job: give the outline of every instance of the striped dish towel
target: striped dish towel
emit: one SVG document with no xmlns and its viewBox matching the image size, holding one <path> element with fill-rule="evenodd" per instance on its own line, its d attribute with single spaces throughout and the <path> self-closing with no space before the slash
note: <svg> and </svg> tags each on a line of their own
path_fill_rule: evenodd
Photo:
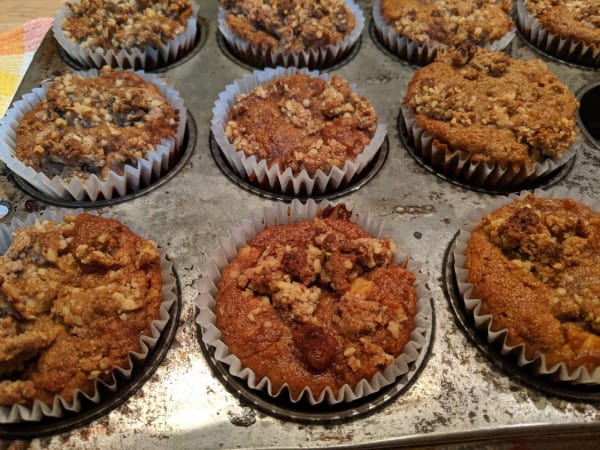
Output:
<svg viewBox="0 0 600 450">
<path fill-rule="evenodd" d="M 48 30 L 52 24 L 53 18 L 39 18 L 30 21 L 19 27 L 11 31 L 0 34 L 0 118 L 3 117 L 10 104 L 22 78 L 27 70 L 35 52 L 39 46 Z"/>
</svg>

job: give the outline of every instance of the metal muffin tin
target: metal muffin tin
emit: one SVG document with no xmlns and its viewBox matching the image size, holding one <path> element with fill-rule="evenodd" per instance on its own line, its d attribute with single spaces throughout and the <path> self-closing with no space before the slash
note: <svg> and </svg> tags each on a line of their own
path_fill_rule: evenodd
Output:
<svg viewBox="0 0 600 450">
<path fill-rule="evenodd" d="M 181 286 L 181 312 L 171 345 L 162 347 L 166 355 L 155 371 L 122 398 L 107 400 L 102 411 L 49 429 L 45 426 L 0 426 L 0 449 L 12 438 L 28 440 L 33 448 L 266 448 L 323 447 L 368 448 L 437 445 L 453 448 L 512 447 L 517 444 L 532 448 L 563 448 L 566 441 L 581 448 L 595 448 L 600 429 L 600 401 L 597 389 L 560 388 L 519 371 L 470 333 L 470 326 L 452 289 L 453 277 L 445 254 L 466 214 L 498 193 L 483 192 L 444 179 L 423 166 L 403 142 L 401 127 L 396 127 L 402 97 L 416 67 L 398 61 L 387 53 L 366 26 L 361 39 L 347 59 L 331 70 L 364 89 L 390 127 L 385 145 L 363 177 L 343 190 L 323 196 L 345 202 L 353 210 L 375 213 L 400 235 L 408 253 L 424 264 L 424 271 L 428 274 L 435 320 L 429 351 L 413 368 L 409 385 L 399 392 L 385 392 L 379 397 L 348 405 L 336 419 L 336 411 L 302 407 L 295 411 L 291 405 L 276 404 L 259 393 L 246 393 L 215 366 L 209 350 L 200 343 L 193 302 L 198 293 L 199 270 L 219 236 L 273 199 L 288 198 L 260 191 L 238 178 L 224 162 L 209 135 L 213 104 L 224 87 L 250 70 L 223 51 L 216 25 L 218 2 L 199 2 L 200 29 L 199 44 L 184 60 L 157 71 L 182 94 L 193 122 L 188 128 L 188 143 L 184 156 L 168 175 L 142 192 L 115 201 L 84 204 L 51 200 L 12 176 L 4 166 L 0 170 L 0 201 L 11 208 L 2 223 L 54 205 L 91 208 L 113 212 L 141 226 L 157 239 L 175 265 Z M 600 196 L 600 146 L 597 131 L 599 71 L 563 63 L 532 48 L 518 33 L 508 52 L 515 58 L 540 58 L 589 107 L 577 120 L 592 124 L 571 168 L 544 182 L 579 189 L 591 198 Z M 17 93 L 17 99 L 45 80 L 72 69 L 60 53 L 50 32 L 39 49 Z M 359 1 L 369 25 L 372 3 Z"/>
</svg>

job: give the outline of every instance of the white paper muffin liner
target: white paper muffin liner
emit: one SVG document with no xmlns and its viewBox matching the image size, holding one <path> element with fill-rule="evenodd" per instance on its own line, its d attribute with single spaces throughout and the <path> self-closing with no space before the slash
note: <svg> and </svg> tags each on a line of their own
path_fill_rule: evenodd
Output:
<svg viewBox="0 0 600 450">
<path fill-rule="evenodd" d="M 293 223 L 315 218 L 318 212 L 330 205 L 327 201 L 317 204 L 310 198 L 304 205 L 299 200 L 293 200 L 291 204 L 278 203 L 254 212 L 249 219 L 242 221 L 238 227 L 230 229 L 228 233 L 218 239 L 218 248 L 209 253 L 209 261 L 200 268 L 202 277 L 198 283 L 200 295 L 194 300 L 198 310 L 196 321 L 202 328 L 202 341 L 209 347 L 214 347 L 214 359 L 228 366 L 230 375 L 246 380 L 249 388 L 267 392 L 270 397 L 277 397 L 287 388 L 286 383 L 276 392 L 267 376 L 259 379 L 251 369 L 244 367 L 238 357 L 230 353 L 227 346 L 221 339 L 221 331 L 216 327 L 215 298 L 222 271 L 244 246 L 258 233 L 268 227 Z M 393 241 L 399 246 L 395 258 L 399 265 L 407 261 L 407 270 L 416 276 L 415 287 L 418 300 L 415 318 L 415 328 L 410 335 L 410 339 L 394 363 L 368 380 L 363 378 L 354 388 L 344 384 L 336 397 L 329 386 L 316 397 L 307 386 L 295 399 L 287 389 L 290 402 L 296 403 L 305 397 L 311 405 L 322 403 L 334 404 L 351 402 L 376 392 L 393 383 L 410 370 L 409 365 L 418 359 L 421 353 L 426 351 L 428 337 L 431 333 L 433 312 L 430 303 L 431 293 L 426 285 L 427 275 L 420 271 L 421 264 L 411 259 L 402 252 L 399 239 Z M 374 237 L 381 238 L 390 236 L 390 232 L 376 216 L 353 213 L 351 220 Z"/>
<path fill-rule="evenodd" d="M 89 395 L 79 390 L 75 392 L 73 400 L 69 402 L 61 396 L 56 395 L 52 403 L 48 405 L 36 399 L 31 407 L 21 405 L 5 406 L 0 405 L 0 424 L 7 424 L 31 421 L 41 421 L 47 418 L 60 418 L 67 412 L 78 413 L 82 411 L 84 398 L 96 405 L 102 401 L 100 387 L 107 389 L 112 392 L 117 391 L 124 383 L 119 384 L 115 372 L 125 379 L 130 379 L 134 368 L 142 365 L 150 353 L 155 347 L 170 318 L 170 309 L 177 300 L 176 287 L 176 280 L 172 273 L 172 263 L 167 260 L 165 250 L 158 248 L 161 257 L 160 262 L 162 282 L 162 300 L 159 310 L 159 317 L 151 322 L 151 334 L 140 336 L 141 351 L 137 352 L 130 351 L 127 367 L 114 367 L 109 383 L 97 378 L 95 382 L 95 389 L 93 395 Z M 66 215 L 78 215 L 84 212 L 90 214 L 99 215 L 96 211 L 77 209 L 46 209 L 41 214 L 31 213 L 23 221 L 16 219 L 9 224 L 0 224 L 0 254 L 4 254 L 13 241 L 13 233 L 16 228 L 29 226 L 34 224 L 36 220 L 49 220 L 60 223 Z M 109 214 L 102 214 L 103 217 L 114 218 L 127 226 L 135 233 L 141 235 L 136 226 Z"/>
<path fill-rule="evenodd" d="M 228 26 L 226 18 L 229 11 L 219 6 L 217 21 L 219 31 L 233 51 L 243 60 L 253 66 L 258 68 L 282 66 L 289 67 L 304 67 L 316 69 L 332 65 L 346 56 L 353 46 L 359 39 L 365 24 L 365 17 L 359 6 L 352 0 L 344 0 L 344 2 L 355 18 L 355 28 L 339 42 L 323 47 L 310 49 L 299 52 L 262 49 L 241 38 Z"/>
<path fill-rule="evenodd" d="M 399 34 L 387 23 L 382 14 L 381 9 L 381 0 L 374 0 L 372 14 L 376 32 L 381 42 L 392 52 L 409 63 L 421 66 L 425 66 L 435 60 L 438 52 L 447 50 L 448 46 L 439 42 L 431 41 L 422 43 L 405 36 Z M 514 28 L 501 38 L 482 47 L 494 51 L 503 51 L 510 43 L 515 36 L 515 32 Z"/>
<path fill-rule="evenodd" d="M 462 296 L 466 311 L 472 315 L 476 329 L 485 331 L 488 343 L 501 343 L 501 354 L 515 361 L 519 367 L 529 368 L 534 375 L 552 375 L 562 382 L 574 384 L 600 384 L 600 366 L 591 373 L 584 365 L 570 372 L 564 363 L 559 363 L 549 367 L 546 363 L 545 355 L 542 355 L 534 359 L 528 359 L 525 355 L 525 344 L 511 346 L 507 344 L 508 329 L 493 331 L 493 314 L 484 314 L 480 312 L 482 301 L 473 295 L 473 285 L 467 282 L 468 274 L 465 255 L 468 242 L 477 222 L 484 216 L 511 202 L 524 199 L 530 192 L 524 192 L 519 195 L 513 193 L 507 197 L 498 197 L 490 199 L 485 207 L 480 208 L 474 211 L 465 218 L 455 241 L 454 260 L 454 268 L 457 285 Z M 600 202 L 580 194 L 579 190 L 557 187 L 550 190 L 537 189 L 532 193 L 539 198 L 550 198 L 559 199 L 570 198 L 596 211 L 600 211 Z"/>
<path fill-rule="evenodd" d="M 108 65 L 115 68 L 130 69 L 140 69 L 149 70 L 164 66 L 179 59 L 185 55 L 193 48 L 198 29 L 197 12 L 197 7 L 192 0 L 192 16 L 188 18 L 185 31 L 174 37 L 171 41 L 156 48 L 150 46 L 119 50 L 111 49 L 106 50 L 100 47 L 85 48 L 66 37 L 62 29 L 62 23 L 65 18 L 72 16 L 69 8 L 65 5 L 59 9 L 55 16 L 52 29 L 56 40 L 62 49 L 74 60 L 85 67 L 98 68 Z M 69 3 L 79 3 L 81 0 L 73 0 Z"/>
<path fill-rule="evenodd" d="M 595 67 L 600 67 L 600 46 L 595 49 L 589 44 L 570 38 L 563 38 L 552 33 L 543 27 L 539 20 L 531 15 L 527 9 L 523 0 L 517 0 L 517 17 L 519 28 L 527 40 L 528 40 L 540 50 L 552 56 L 571 63 Z"/>
<path fill-rule="evenodd" d="M 417 126 L 417 121 L 412 109 L 406 105 L 402 105 L 402 115 L 409 139 L 413 144 L 415 149 L 421 156 L 425 162 L 440 172 L 460 180 L 477 185 L 498 189 L 514 188 L 524 184 L 529 183 L 551 174 L 568 163 L 576 155 L 578 148 L 582 146 L 584 140 L 579 132 L 575 141 L 565 152 L 561 157 L 553 159 L 548 158 L 541 162 L 534 162 L 529 169 L 523 166 L 485 161 L 474 161 L 468 152 L 459 150 L 451 151 L 440 148 L 435 144 L 433 136 L 426 130 Z"/>
<path fill-rule="evenodd" d="M 26 165 L 16 157 L 16 130 L 24 115 L 46 98 L 47 86 L 35 88 L 32 92 L 24 95 L 21 100 L 15 102 L 7 112 L 0 126 L 0 158 L 10 170 L 40 191 L 52 198 L 76 200 L 80 201 L 88 199 L 95 201 L 101 195 L 106 199 L 122 196 L 129 192 L 134 192 L 150 184 L 153 177 L 156 179 L 168 171 L 183 142 L 187 113 L 183 100 L 176 90 L 154 75 L 136 71 L 141 78 L 155 85 L 177 113 L 179 120 L 176 138 L 162 139 L 156 149 L 148 152 L 146 158 L 139 159 L 136 165 L 125 165 L 123 176 L 111 171 L 105 181 L 92 173 L 87 180 L 74 177 L 68 182 L 56 175 L 51 179 L 42 172 L 38 172 L 31 167 Z M 88 71 L 74 73 L 85 78 L 91 78 L 98 75 L 96 68 Z"/>
<path fill-rule="evenodd" d="M 248 74 L 228 85 L 224 91 L 220 93 L 213 109 L 213 117 L 211 123 L 211 128 L 213 135 L 223 154 L 229 163 L 242 178 L 247 179 L 253 184 L 262 186 L 276 192 L 292 192 L 296 195 L 303 193 L 310 195 L 323 193 L 328 189 L 337 189 L 348 183 L 363 170 L 376 155 L 384 140 L 387 132 L 387 124 L 383 123 L 380 114 L 376 111 L 378 119 L 376 129 L 370 142 L 354 161 L 347 160 L 342 168 L 334 166 L 327 174 L 319 169 L 313 178 L 304 170 L 294 176 L 290 168 L 280 169 L 278 164 L 273 164 L 269 168 L 265 159 L 257 159 L 255 155 L 249 157 L 242 152 L 237 150 L 225 135 L 229 112 L 236 102 L 236 97 L 240 94 L 247 94 L 258 86 L 280 77 L 297 73 L 305 74 L 325 80 L 329 80 L 329 75 L 305 69 L 287 68 L 279 67 L 274 69 L 270 68 Z M 357 88 L 354 84 L 350 84 L 351 90 L 359 95 L 364 95 L 363 90 Z"/>
</svg>

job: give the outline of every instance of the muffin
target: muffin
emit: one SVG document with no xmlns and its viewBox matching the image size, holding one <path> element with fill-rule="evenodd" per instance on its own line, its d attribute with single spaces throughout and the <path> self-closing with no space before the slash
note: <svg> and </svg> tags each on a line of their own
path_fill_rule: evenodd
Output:
<svg viewBox="0 0 600 450">
<path fill-rule="evenodd" d="M 476 1 L 454 0 L 435 2 L 420 0 L 375 0 L 373 8 L 373 16 L 376 33 L 384 45 L 403 59 L 414 64 L 425 65 L 433 61 L 439 52 L 459 48 L 466 49 L 472 46 L 483 47 L 498 51 L 504 49 L 514 37 L 513 23 L 509 16 L 513 4 L 508 0 L 480 0 Z"/>
<path fill-rule="evenodd" d="M 221 0 L 218 18 L 220 32 L 230 47 L 241 59 L 258 68 L 281 66 L 320 68 L 331 65 L 346 56 L 358 39 L 364 26 L 364 15 L 358 6 L 351 0 L 309 0 L 275 1 Z"/>
<path fill-rule="evenodd" d="M 456 179 L 487 188 L 512 189 L 551 173 L 568 162 L 575 154 L 577 132 L 575 114 L 578 105 L 574 96 L 540 60 L 515 60 L 503 53 L 480 49 L 469 54 L 449 53 L 435 62 L 415 72 L 402 103 L 403 119 L 410 139 L 424 160 L 439 171 Z"/>
<path fill-rule="evenodd" d="M 487 326 L 492 340 L 502 342 L 504 352 L 517 346 L 522 355 L 521 365 L 536 361 L 540 367 L 535 373 L 554 373 L 558 379 L 579 382 L 600 382 L 600 286 L 597 275 L 600 270 L 600 213 L 581 203 L 570 198 L 543 198 L 529 194 L 513 200 L 481 217 L 470 233 L 462 231 L 457 253 L 465 255 L 464 260 L 458 259 L 458 278 L 466 283 L 462 288 L 467 308 L 473 312 L 476 322 Z"/>
<path fill-rule="evenodd" d="M 595 0 L 563 0 L 550 2 L 538 0 L 517 0 L 517 6 L 519 27 L 529 41 L 548 54 L 573 63 L 594 67 L 600 67 L 600 4 Z"/>
<path fill-rule="evenodd" d="M 1 157 L 11 169 L 42 191 L 54 197 L 95 200 L 101 195 L 105 198 L 112 198 L 114 191 L 119 195 L 138 190 L 166 170 L 174 160 L 184 132 L 186 115 L 182 100 L 176 92 L 153 77 L 140 73 L 113 70 L 106 68 L 96 73 L 67 73 L 55 79 L 45 87 L 29 95 L 26 102 L 16 103 L 2 132 L 9 149 L 3 149 Z"/>
<path fill-rule="evenodd" d="M 337 75 L 329 76 L 303 70 L 277 68 L 255 72 L 227 87 L 215 104 L 212 131 L 224 155 L 240 175 L 256 185 L 275 192 L 311 195 L 338 188 L 360 173 L 377 152 L 385 136 L 386 127 L 379 120 L 373 105 L 350 84 Z"/>
<path fill-rule="evenodd" d="M 101 0 L 72 0 L 60 9 L 54 20 L 53 31 L 59 44 L 69 56 L 84 67 L 93 67 L 100 68 L 106 65 L 120 68 L 143 69 L 147 70 L 162 67 L 182 57 L 193 47 L 197 29 L 197 20 L 193 3 L 189 0 L 165 0 L 158 2 L 147 0 L 112 0 L 108 2 Z"/>
<path fill-rule="evenodd" d="M 11 423 L 21 420 L 41 420 L 44 416 L 61 417 L 64 408 L 74 411 L 81 409 L 79 394 L 83 394 L 95 403 L 99 403 L 98 382 L 116 390 L 115 369 L 126 378 L 130 378 L 133 365 L 130 354 L 135 353 L 137 361 L 143 361 L 156 343 L 169 317 L 168 311 L 173 301 L 171 271 L 152 241 L 143 239 L 117 220 L 84 213 L 75 216 L 64 212 L 50 219 L 38 220 L 33 214 L 25 221 L 28 225 L 14 229 L 13 237 L 5 227 L 2 231 L 2 246 L 6 249 L 0 261 L 0 423 Z"/>
<path fill-rule="evenodd" d="M 246 379 L 253 390 L 266 388 L 270 396 L 286 395 L 294 403 L 305 397 L 312 405 L 326 400 L 330 404 L 355 400 L 380 389 L 408 371 L 407 364 L 417 359 L 429 324 L 428 292 L 412 271 L 416 266 L 394 261 L 395 245 L 388 239 L 373 236 L 354 222 L 343 205 L 318 208 L 312 200 L 305 206 L 295 201 L 292 206 L 282 205 L 277 214 L 281 221 L 269 221 L 270 211 L 254 220 L 263 220 L 263 230 L 240 241 L 234 237 L 243 231 L 234 230 L 231 235 L 238 243 L 227 251 L 227 259 L 216 272 L 208 266 L 204 271 L 207 278 L 217 285 L 215 298 L 205 291 L 197 301 L 200 310 L 199 319 L 206 345 L 214 346 L 216 359 L 230 366 L 231 374 Z M 285 220 L 285 210 L 293 220 Z M 372 223 L 369 229 L 380 226 Z"/>
</svg>

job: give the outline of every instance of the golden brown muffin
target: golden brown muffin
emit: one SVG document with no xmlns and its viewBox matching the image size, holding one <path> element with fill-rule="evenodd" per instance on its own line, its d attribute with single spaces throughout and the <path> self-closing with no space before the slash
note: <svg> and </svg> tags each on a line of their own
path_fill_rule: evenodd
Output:
<svg viewBox="0 0 600 450">
<path fill-rule="evenodd" d="M 413 329 L 417 298 L 413 285 L 415 277 L 393 261 L 394 244 L 386 239 L 376 239 L 342 216 L 303 221 L 290 225 L 271 227 L 261 232 L 246 245 L 223 271 L 216 297 L 216 323 L 230 352 L 238 357 L 244 366 L 253 370 L 259 378 L 268 377 L 275 392 L 287 383 L 293 398 L 297 398 L 306 386 L 316 398 L 328 386 L 336 396 L 344 384 L 354 387 L 361 379 L 368 379 L 391 364 L 403 350 Z"/>
<path fill-rule="evenodd" d="M 86 78 L 70 73 L 65 74 L 52 81 L 47 88 L 46 98 L 25 114 L 16 131 L 16 157 L 26 165 L 52 178 L 57 175 L 66 181 L 75 176 L 85 181 L 92 173 L 102 180 L 107 179 L 110 170 L 122 176 L 125 165 L 135 165 L 139 159 L 144 158 L 158 146 L 162 139 L 174 139 L 177 134 L 178 115 L 156 86 L 132 72 L 116 71 L 105 68 L 96 77 Z"/>
<path fill-rule="evenodd" d="M 576 138 L 575 112 L 578 105 L 574 96 L 540 60 L 527 61 L 512 59 L 503 53 L 480 49 L 465 57 L 454 52 L 444 56 L 433 63 L 416 71 L 409 85 L 403 103 L 415 114 L 417 126 L 433 136 L 436 147 L 449 152 L 462 151 L 475 162 L 484 161 L 528 168 L 535 162 L 558 158 L 563 155 Z"/>
<path fill-rule="evenodd" d="M 600 365 L 600 284 L 598 276 L 600 272 L 600 214 L 570 199 L 544 199 L 529 195 L 522 200 L 516 200 L 483 217 L 476 226 L 469 240 L 466 252 L 468 274 L 467 281 L 474 285 L 473 298 L 480 298 L 482 302 L 481 314 L 493 314 L 493 331 L 508 329 L 507 345 L 524 344 L 527 357 L 531 359 L 545 354 L 547 368 L 561 362 L 570 370 L 584 365 L 590 372 Z"/>
<path fill-rule="evenodd" d="M 284 76 L 257 87 L 248 94 L 239 96 L 229 113 L 225 134 L 234 147 L 249 157 L 255 155 L 258 160 L 266 159 L 268 167 L 277 164 L 282 172 L 289 167 L 295 176 L 305 169 L 313 177 L 319 169 L 328 174 L 333 167 L 343 167 L 347 160 L 354 161 L 370 142 L 377 126 L 377 116 L 373 107 L 367 99 L 352 92 L 349 83 L 334 74 L 329 81 L 298 73 L 293 75 Z"/>
<path fill-rule="evenodd" d="M 312 49 L 325 47 L 343 40 L 355 28 L 355 19 L 352 13 L 343 0 L 275 0 L 271 1 L 259 0 L 220 0 L 221 5 L 228 11 L 227 18 L 227 24 L 235 34 L 258 49 L 271 51 L 298 52 Z"/>
<path fill-rule="evenodd" d="M 570 39 L 576 42 L 583 42 L 589 46 L 594 50 L 600 50 L 600 3 L 596 0 L 557 0 L 553 1 L 543 0 L 525 0 L 524 4 L 530 15 L 538 20 L 543 28 L 559 38 Z"/>
<path fill-rule="evenodd" d="M 451 48 L 455 47 L 484 46 L 500 39 L 510 32 L 513 26 L 513 22 L 508 15 L 512 6 L 509 0 L 479 0 L 475 1 L 459 0 L 430 1 L 426 0 L 381 0 L 381 13 L 385 21 L 398 35 L 406 37 L 420 43 L 437 43 Z"/>
<path fill-rule="evenodd" d="M 113 368 L 128 367 L 128 355 L 141 349 L 140 336 L 150 334 L 151 322 L 158 318 L 162 295 L 162 281 L 159 254 L 154 243 L 139 237 L 118 221 L 86 214 L 66 217 L 62 223 L 43 221 L 15 231 L 13 243 L 0 259 L 0 311 L 12 311 L 0 318 L 0 405 L 29 404 L 36 399 L 51 405 L 56 394 L 71 402 L 77 388 L 93 396 L 95 379 L 110 380 Z"/>
<path fill-rule="evenodd" d="M 82 0 L 78 2 L 67 2 L 71 15 L 63 20 L 61 27 L 66 37 L 84 48 L 98 48 L 115 50 L 151 47 L 157 49 L 181 34 L 186 30 L 188 18 L 192 17 L 192 9 L 190 0 L 163 0 L 159 2 L 148 0 L 137 0 L 133 2 L 126 0 Z"/>
</svg>

